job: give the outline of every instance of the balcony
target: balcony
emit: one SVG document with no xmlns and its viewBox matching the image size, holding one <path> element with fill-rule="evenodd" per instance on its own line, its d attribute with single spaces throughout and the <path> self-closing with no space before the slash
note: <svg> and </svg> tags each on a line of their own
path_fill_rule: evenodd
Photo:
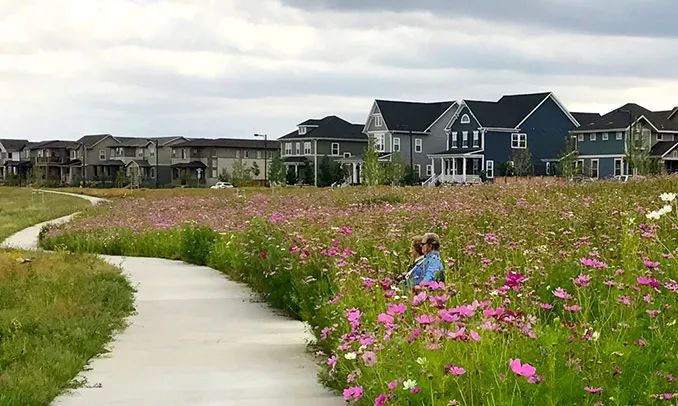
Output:
<svg viewBox="0 0 678 406">
<path fill-rule="evenodd" d="M 36 157 L 34 161 L 38 164 L 64 164 L 69 161 L 68 157 L 57 157 L 51 156 L 53 157 Z"/>
</svg>

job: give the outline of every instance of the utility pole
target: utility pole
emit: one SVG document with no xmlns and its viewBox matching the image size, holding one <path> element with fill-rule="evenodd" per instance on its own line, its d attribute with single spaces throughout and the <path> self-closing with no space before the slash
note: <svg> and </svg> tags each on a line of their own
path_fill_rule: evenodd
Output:
<svg viewBox="0 0 678 406">
<path fill-rule="evenodd" d="M 413 155 L 413 133 L 411 127 L 409 130 L 410 151 L 410 168 L 412 179 L 414 176 Z"/>
<path fill-rule="evenodd" d="M 158 139 L 154 139 L 155 164 L 155 189 L 159 188 L 159 166 L 158 164 L 159 160 Z"/>
<path fill-rule="evenodd" d="M 268 177 L 267 164 L 268 159 L 267 138 L 267 134 L 254 134 L 255 137 L 263 137 L 264 139 L 264 187 L 268 186 L 268 180 L 267 182 Z"/>
</svg>

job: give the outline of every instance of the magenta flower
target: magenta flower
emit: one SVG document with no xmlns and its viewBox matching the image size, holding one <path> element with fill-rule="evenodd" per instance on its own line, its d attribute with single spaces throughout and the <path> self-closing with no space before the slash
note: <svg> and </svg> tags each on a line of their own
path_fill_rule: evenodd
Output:
<svg viewBox="0 0 678 406">
<path fill-rule="evenodd" d="M 608 264 L 593 258 L 581 258 L 580 261 L 581 265 L 594 268 L 601 269 L 608 268 L 609 266 Z"/>
<path fill-rule="evenodd" d="M 564 300 L 569 300 L 573 297 L 570 294 L 563 289 L 559 287 L 552 292 L 554 296 L 555 296 Z"/>
<path fill-rule="evenodd" d="M 639 276 L 638 278 L 637 276 L 637 281 L 640 285 L 649 286 L 654 287 L 652 288 L 657 288 L 661 285 L 660 284 L 658 280 Z"/>
<path fill-rule="evenodd" d="M 434 321 L 435 323 L 435 317 L 434 317 L 430 315 L 425 314 L 418 316 L 414 319 L 420 324 L 432 324 Z"/>
<path fill-rule="evenodd" d="M 364 394 L 364 388 L 361 386 L 355 386 L 344 389 L 343 394 L 344 400 L 347 401 L 353 400 L 356 401 L 360 400 Z"/>
<path fill-rule="evenodd" d="M 580 275 L 573 279 L 573 283 L 578 286 L 584 287 L 588 287 L 591 279 L 589 275 L 585 274 L 580 274 Z"/>
<path fill-rule="evenodd" d="M 588 386 L 583 389 L 586 391 L 586 392 L 594 394 L 599 394 L 603 392 L 603 388 L 601 387 L 594 387 Z"/>
<path fill-rule="evenodd" d="M 478 342 L 481 340 L 479 333 L 473 330 L 471 330 L 469 335 L 472 340 Z"/>
<path fill-rule="evenodd" d="M 503 314 L 505 309 L 500 307 L 495 310 L 496 309 L 486 309 L 483 311 L 483 315 L 487 317 L 497 317 Z"/>
<path fill-rule="evenodd" d="M 377 364 L 377 357 L 375 353 L 371 351 L 367 351 L 362 355 L 362 359 L 366 366 L 371 367 Z"/>
<path fill-rule="evenodd" d="M 452 375 L 459 376 L 464 375 L 466 371 L 465 369 L 459 366 L 452 364 L 451 364 L 447 366 L 447 372 Z"/>
<path fill-rule="evenodd" d="M 536 368 L 531 365 L 527 363 L 522 364 L 520 359 L 511 359 L 509 364 L 512 371 L 519 376 L 528 377 L 534 376 L 536 372 Z"/>
<path fill-rule="evenodd" d="M 388 398 L 387 395 L 382 393 L 374 399 L 374 406 L 383 406 L 386 402 Z"/>
<path fill-rule="evenodd" d="M 327 359 L 327 365 L 330 366 L 333 371 L 335 367 L 338 359 L 339 358 L 335 355 L 333 355 Z"/>
<path fill-rule="evenodd" d="M 443 321 L 450 322 L 455 322 L 459 320 L 460 320 L 460 318 L 458 314 L 456 314 L 449 310 L 444 309 L 439 311 L 439 316 Z"/>
<path fill-rule="evenodd" d="M 399 383 L 400 382 L 396 379 L 388 383 L 388 385 L 387 385 L 390 391 L 394 391 L 397 387 Z"/>
<path fill-rule="evenodd" d="M 546 303 L 540 303 L 539 305 L 541 309 L 548 310 L 550 310 L 554 307 L 550 304 Z"/>
<path fill-rule="evenodd" d="M 416 306 L 422 303 L 427 300 L 428 295 L 427 294 L 424 290 L 413 297 L 412 302 L 412 304 Z"/>
<path fill-rule="evenodd" d="M 386 325 L 393 325 L 394 321 L 394 317 L 386 313 L 380 313 L 377 318 L 378 323 L 380 323 Z"/>
<path fill-rule="evenodd" d="M 629 306 L 632 305 L 632 302 L 630 297 L 628 296 L 621 296 L 619 297 L 618 298 L 618 302 L 621 304 Z"/>
<path fill-rule="evenodd" d="M 564 310 L 572 312 L 578 312 L 582 310 L 581 306 L 575 304 L 570 306 L 566 305 L 562 308 L 564 308 Z"/>
<path fill-rule="evenodd" d="M 661 265 L 660 264 L 659 262 L 655 262 L 648 260 L 644 260 L 643 262 L 646 267 L 651 268 L 657 268 Z"/>
<path fill-rule="evenodd" d="M 389 304 L 388 307 L 387 313 L 392 316 L 394 316 L 398 314 L 403 314 L 407 311 L 407 307 L 404 303 L 400 303 L 398 304 Z"/>
</svg>

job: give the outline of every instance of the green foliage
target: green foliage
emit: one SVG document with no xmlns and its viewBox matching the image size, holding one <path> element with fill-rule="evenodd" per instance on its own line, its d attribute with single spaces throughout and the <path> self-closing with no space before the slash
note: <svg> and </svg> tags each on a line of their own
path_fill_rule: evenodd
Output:
<svg viewBox="0 0 678 406">
<path fill-rule="evenodd" d="M 516 176 L 531 176 L 534 174 L 534 170 L 533 159 L 529 149 L 518 149 L 514 150 L 512 155 L 513 165 L 514 171 Z"/>
<path fill-rule="evenodd" d="M 330 158 L 326 156 L 321 160 L 321 164 L 319 165 L 318 184 L 319 187 L 326 187 L 330 186 L 336 182 L 344 180 L 346 176 L 345 172 L 341 165 L 337 162 L 329 159 Z"/>
<path fill-rule="evenodd" d="M 231 173 L 231 183 L 236 187 L 249 186 L 252 181 L 252 174 L 250 168 L 246 168 L 242 160 L 235 160 L 233 163 Z"/>
<path fill-rule="evenodd" d="M 315 175 L 314 168 L 313 164 L 309 164 L 302 167 L 300 167 L 301 175 L 301 180 L 303 184 L 308 185 L 314 185 L 315 183 Z"/>
<path fill-rule="evenodd" d="M 273 184 L 282 184 L 286 182 L 286 176 L 287 174 L 285 170 L 285 166 L 282 159 L 279 155 L 275 155 L 272 160 L 269 169 L 269 173 L 268 180 Z"/>
<path fill-rule="evenodd" d="M 370 140 L 365 150 L 363 157 L 363 172 L 362 170 L 363 184 L 370 186 L 376 186 L 383 183 L 384 175 L 384 169 L 379 160 L 379 154 L 376 150 L 373 140 Z"/>
<path fill-rule="evenodd" d="M 43 186 L 44 185 L 46 180 L 45 177 L 45 173 L 42 166 L 34 166 L 32 170 L 31 177 L 31 181 L 33 186 L 38 188 Z"/>
<path fill-rule="evenodd" d="M 183 227 L 181 234 L 180 256 L 184 260 L 193 264 L 204 265 L 207 263 L 208 257 L 218 235 L 219 234 L 209 228 L 202 226 L 188 225 Z"/>
<path fill-rule="evenodd" d="M 299 180 L 296 171 L 295 173 L 295 169 L 292 165 L 287 168 L 287 172 L 285 178 L 287 184 L 290 185 L 295 185 L 297 184 Z"/>
<path fill-rule="evenodd" d="M 254 177 L 258 177 L 260 175 L 261 171 L 256 161 L 255 161 L 252 163 L 251 172 Z"/>
<path fill-rule="evenodd" d="M 227 169 L 225 168 L 224 168 L 218 178 L 220 182 L 231 182 L 231 177 Z"/>
<path fill-rule="evenodd" d="M 576 141 L 574 137 L 567 136 L 565 142 L 565 147 L 560 155 L 558 165 L 558 169 L 559 175 L 567 179 L 571 179 L 576 173 L 576 164 L 578 160 L 578 152 L 576 149 Z"/>
<path fill-rule="evenodd" d="M 398 185 L 407 184 L 407 176 L 406 174 L 407 168 L 405 163 L 400 152 L 397 152 L 392 155 L 391 161 L 387 162 L 384 166 L 384 183 L 388 185 Z"/>
<path fill-rule="evenodd" d="M 117 172 L 115 179 L 115 186 L 119 188 L 123 187 L 129 184 L 130 183 L 130 179 L 127 175 L 126 171 L 123 169 L 119 169 Z"/>
</svg>

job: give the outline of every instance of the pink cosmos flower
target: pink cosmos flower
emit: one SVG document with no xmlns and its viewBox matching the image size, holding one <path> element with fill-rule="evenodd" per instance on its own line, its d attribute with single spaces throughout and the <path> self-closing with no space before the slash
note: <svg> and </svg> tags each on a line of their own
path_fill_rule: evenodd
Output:
<svg viewBox="0 0 678 406">
<path fill-rule="evenodd" d="M 540 308 L 541 308 L 545 310 L 550 310 L 554 307 L 550 304 L 546 303 L 541 303 L 539 304 Z"/>
<path fill-rule="evenodd" d="M 389 304 L 388 307 L 387 313 L 390 315 L 394 316 L 398 314 L 403 314 L 407 311 L 407 307 L 404 303 L 400 303 L 398 304 Z"/>
<path fill-rule="evenodd" d="M 424 314 L 419 316 L 418 316 L 414 319 L 420 324 L 432 324 L 434 321 L 435 323 L 435 317 L 430 315 Z"/>
<path fill-rule="evenodd" d="M 555 296 L 564 300 L 569 300 L 573 297 L 570 294 L 563 289 L 559 287 L 552 292 L 554 296 Z"/>
<path fill-rule="evenodd" d="M 361 386 L 355 386 L 344 389 L 343 394 L 344 400 L 347 401 L 353 400 L 356 401 L 360 400 L 364 394 L 364 388 Z"/>
<path fill-rule="evenodd" d="M 496 309 L 486 309 L 483 311 L 483 315 L 487 317 L 497 317 L 503 314 L 505 309 L 500 307 L 495 310 Z"/>
<path fill-rule="evenodd" d="M 586 391 L 586 392 L 594 394 L 598 394 L 603 392 L 603 388 L 601 387 L 594 387 L 588 386 L 583 389 Z"/>
<path fill-rule="evenodd" d="M 588 287 L 591 279 L 589 275 L 585 274 L 580 274 L 580 275 L 573 279 L 573 283 L 578 286 L 584 287 Z"/>
<path fill-rule="evenodd" d="M 621 304 L 629 306 L 632 304 L 631 298 L 628 296 L 622 296 L 618 297 L 618 302 Z"/>
<path fill-rule="evenodd" d="M 335 355 L 333 355 L 327 359 L 327 365 L 331 367 L 332 370 L 334 370 L 338 359 L 339 358 Z"/>
<path fill-rule="evenodd" d="M 340 227 L 338 231 L 339 234 L 346 235 L 351 235 L 353 231 L 353 230 L 350 226 L 346 225 Z"/>
<path fill-rule="evenodd" d="M 469 335 L 472 340 L 478 342 L 481 340 L 480 334 L 473 330 L 471 330 Z"/>
<path fill-rule="evenodd" d="M 398 386 L 399 384 L 399 380 L 396 379 L 388 383 L 388 385 L 387 385 L 390 391 L 394 391 Z"/>
<path fill-rule="evenodd" d="M 534 375 L 527 378 L 528 383 L 533 384 L 537 384 L 543 381 L 545 379 L 541 376 L 537 375 Z"/>
<path fill-rule="evenodd" d="M 391 325 L 394 323 L 394 319 L 391 315 L 384 313 L 380 313 L 377 318 L 378 323 L 380 323 L 386 325 Z"/>
<path fill-rule="evenodd" d="M 562 308 L 564 308 L 564 310 L 572 312 L 578 312 L 582 310 L 581 306 L 575 304 L 570 306 L 566 305 Z"/>
<path fill-rule="evenodd" d="M 362 359 L 366 366 L 371 367 L 377 364 L 377 356 L 374 352 L 370 351 L 366 351 L 362 356 Z"/>
<path fill-rule="evenodd" d="M 659 262 L 655 262 L 648 260 L 644 260 L 643 262 L 646 267 L 651 268 L 657 268 L 661 265 L 660 264 Z"/>
<path fill-rule="evenodd" d="M 449 310 L 443 309 L 444 310 L 440 310 L 438 314 L 440 318 L 444 321 L 449 322 L 455 322 L 459 320 L 460 318 L 458 314 L 456 314 Z"/>
<path fill-rule="evenodd" d="M 511 271 L 509 271 L 507 275 L 505 280 L 505 284 L 510 287 L 519 287 L 522 281 L 523 282 L 525 278 L 525 276 L 524 275 Z"/>
<path fill-rule="evenodd" d="M 450 311 L 458 314 L 462 317 L 471 317 L 475 314 L 475 310 L 473 306 L 465 305 L 463 305 L 450 309 Z"/>
<path fill-rule="evenodd" d="M 640 285 L 649 286 L 654 287 L 652 288 L 657 288 L 661 285 L 660 284 L 658 280 L 639 276 L 638 278 L 637 276 L 637 281 Z"/>
<path fill-rule="evenodd" d="M 465 339 L 466 335 L 465 334 L 465 327 L 463 327 L 453 332 L 448 332 L 448 337 L 453 340 L 460 339 Z"/>
<path fill-rule="evenodd" d="M 608 268 L 609 266 L 608 264 L 593 258 L 581 258 L 580 261 L 581 265 L 594 268 L 601 269 Z"/>
<path fill-rule="evenodd" d="M 451 375 L 460 376 L 465 374 L 466 370 L 463 368 L 459 366 L 453 364 L 449 364 L 447 367 L 447 372 L 451 374 Z"/>
<path fill-rule="evenodd" d="M 536 372 L 536 368 L 531 365 L 527 363 L 522 364 L 520 359 L 511 359 L 509 364 L 512 371 L 519 376 L 528 377 L 534 376 Z"/>
<path fill-rule="evenodd" d="M 413 297 L 412 302 L 413 305 L 416 306 L 422 303 L 427 300 L 428 295 L 427 294 L 424 290 Z"/>
<path fill-rule="evenodd" d="M 374 406 L 383 406 L 386 402 L 388 398 L 387 395 L 382 393 L 374 399 Z"/>
<path fill-rule="evenodd" d="M 411 389 L 411 393 L 416 394 L 417 394 L 421 392 L 421 388 L 418 386 L 416 386 Z"/>
</svg>

